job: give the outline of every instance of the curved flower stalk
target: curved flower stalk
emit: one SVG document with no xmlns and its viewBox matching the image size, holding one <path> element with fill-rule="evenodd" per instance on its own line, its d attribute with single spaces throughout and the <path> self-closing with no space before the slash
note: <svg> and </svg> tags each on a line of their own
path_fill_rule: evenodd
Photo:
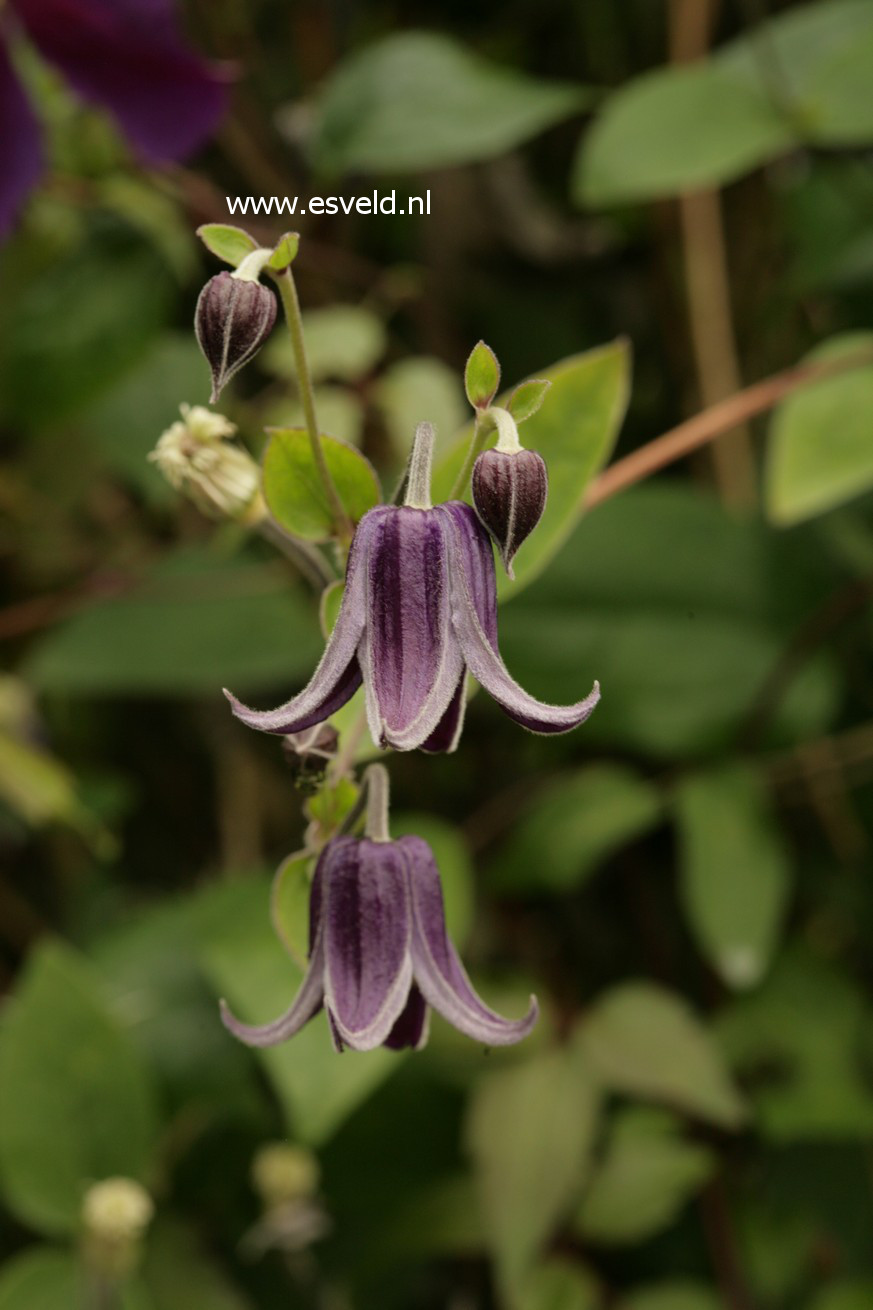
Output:
<svg viewBox="0 0 873 1310">
<path fill-rule="evenodd" d="M 336 837 L 325 846 L 317 865 L 310 899 L 310 959 L 301 988 L 286 1013 L 272 1023 L 254 1027 L 240 1022 L 222 1001 L 222 1020 L 230 1032 L 249 1046 L 268 1047 L 288 1040 L 324 1006 L 336 1049 L 370 1050 L 378 1046 L 421 1049 L 428 1038 L 429 1006 L 436 1010 L 460 1032 L 488 1046 L 513 1044 L 526 1036 L 535 1024 L 539 1010 L 534 997 L 524 1019 L 507 1020 L 486 1006 L 474 990 L 447 933 L 439 873 L 432 852 L 424 839 L 409 835 L 394 841 Z"/>
<path fill-rule="evenodd" d="M 192 153 L 214 130 L 227 102 L 228 71 L 197 56 L 184 42 L 176 23 L 174 0 L 10 0 L 0 28 L 0 130 L 4 143 L 4 166 L 0 176 L 0 235 L 4 235 L 29 190 L 37 183 L 44 164 L 40 127 L 5 48 L 3 37 L 17 25 L 47 61 L 60 71 L 79 96 L 108 108 L 133 146 L 148 162 L 179 160 Z"/>
<path fill-rule="evenodd" d="M 431 508 L 427 491 L 433 429 L 421 424 L 412 461 L 406 505 L 376 507 L 362 518 L 352 543 L 341 610 L 323 656 L 307 688 L 271 712 L 252 710 L 226 691 L 235 715 L 252 728 L 283 735 L 303 730 L 331 716 L 364 682 L 369 729 L 376 744 L 398 750 L 453 751 L 459 741 L 465 708 L 465 675 L 468 670 L 509 716 L 533 733 L 564 733 L 587 720 L 600 698 L 598 683 L 585 699 L 569 706 L 554 706 L 531 697 L 510 675 L 498 651 L 495 563 L 488 535 L 470 505 L 455 501 Z"/>
</svg>

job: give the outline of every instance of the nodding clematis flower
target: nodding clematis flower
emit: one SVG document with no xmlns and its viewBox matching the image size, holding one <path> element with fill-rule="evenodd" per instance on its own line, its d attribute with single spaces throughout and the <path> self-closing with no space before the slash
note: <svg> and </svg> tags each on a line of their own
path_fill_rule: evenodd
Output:
<svg viewBox="0 0 873 1310">
<path fill-rule="evenodd" d="M 528 1035 L 536 1022 L 539 1010 L 533 996 L 526 1017 L 513 1022 L 498 1015 L 477 996 L 447 934 L 439 872 L 428 844 L 412 834 L 395 841 L 387 840 L 387 798 L 375 798 L 385 808 L 384 834 L 380 839 L 337 837 L 327 843 L 317 863 L 310 899 L 310 955 L 307 973 L 291 1006 L 279 1019 L 259 1027 L 241 1023 L 222 1001 L 222 1020 L 231 1033 L 250 1046 L 271 1047 L 295 1035 L 322 1007 L 326 1009 L 335 1048 L 364 1051 L 383 1045 L 395 1049 L 424 1047 L 428 1034 L 428 1007 L 432 1007 L 462 1033 L 488 1046 L 513 1044 Z"/>
<path fill-rule="evenodd" d="M 82 98 L 108 108 L 135 149 L 149 162 L 176 160 L 191 154 L 213 131 L 226 105 L 227 71 L 195 55 L 181 38 L 175 21 L 173 0 L 10 0 L 0 7 L 0 136 L 4 144 L 3 168 L 0 177 L 0 236 L 7 231 L 24 199 L 40 177 L 44 163 L 40 127 L 17 76 L 4 38 L 19 30 Z"/>
<path fill-rule="evenodd" d="M 598 683 L 586 698 L 570 706 L 554 706 L 533 698 L 511 678 L 498 649 L 495 567 L 489 536 L 470 506 L 458 501 L 431 507 L 429 495 L 433 429 L 424 423 L 417 430 L 405 506 L 377 506 L 362 518 L 352 542 L 341 609 L 323 656 L 308 686 L 287 703 L 272 711 L 253 711 L 227 692 L 234 714 L 250 727 L 281 735 L 298 732 L 330 717 L 364 682 L 369 729 L 376 744 L 397 750 L 454 751 L 462 729 L 465 706 L 465 677 L 468 670 L 510 717 L 534 733 L 563 733 L 586 721 L 600 698 Z"/>
</svg>

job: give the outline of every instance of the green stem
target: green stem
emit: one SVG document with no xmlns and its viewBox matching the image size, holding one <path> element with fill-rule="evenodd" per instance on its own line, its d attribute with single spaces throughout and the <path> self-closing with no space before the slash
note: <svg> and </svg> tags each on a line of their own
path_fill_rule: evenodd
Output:
<svg viewBox="0 0 873 1310">
<path fill-rule="evenodd" d="M 348 546 L 353 534 L 353 527 L 345 510 L 327 464 L 321 442 L 316 415 L 312 382 L 306 353 L 300 304 L 290 266 L 280 273 L 272 275 L 277 284 L 292 342 L 298 385 L 315 465 L 326 495 L 333 519 L 336 536 Z"/>
<path fill-rule="evenodd" d="M 454 499 L 463 494 L 470 479 L 474 463 L 483 449 L 486 435 L 485 425 L 481 423 L 481 413 L 477 411 L 474 422 L 474 429 L 465 462 L 452 488 L 450 499 Z"/>
</svg>

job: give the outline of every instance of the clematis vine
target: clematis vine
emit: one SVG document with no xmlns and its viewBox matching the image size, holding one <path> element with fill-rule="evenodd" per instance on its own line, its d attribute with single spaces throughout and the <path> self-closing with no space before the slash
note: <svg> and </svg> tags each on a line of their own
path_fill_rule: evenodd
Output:
<svg viewBox="0 0 873 1310">
<path fill-rule="evenodd" d="M 522 1040 L 535 1025 L 539 1011 L 534 996 L 524 1019 L 507 1020 L 488 1007 L 477 995 L 447 934 L 440 876 L 431 849 L 423 839 L 410 835 L 391 842 L 388 831 L 388 778 L 383 765 L 373 765 L 367 770 L 368 809 L 366 837 L 338 836 L 327 843 L 318 860 L 311 891 L 309 965 L 299 991 L 285 1015 L 260 1027 L 243 1024 L 222 1001 L 222 1020 L 231 1033 L 251 1047 L 271 1047 L 292 1037 L 323 1007 L 327 1012 L 334 1048 L 366 1051 L 382 1045 L 395 1049 L 424 1047 L 428 1036 L 430 1006 L 462 1033 L 488 1046 L 509 1045 Z"/>
<path fill-rule="evenodd" d="M 227 691 L 234 714 L 252 728 L 281 735 L 299 732 L 330 717 L 364 682 L 368 723 L 373 740 L 383 748 L 445 752 L 456 749 L 462 728 L 466 702 L 465 681 L 468 670 L 510 717 L 532 732 L 547 734 L 566 732 L 588 719 L 600 697 L 598 682 L 583 700 L 568 706 L 554 706 L 530 696 L 509 674 L 498 648 L 495 565 L 489 535 L 470 506 L 457 500 L 433 507 L 429 496 L 434 430 L 428 423 L 417 428 L 404 506 L 380 506 L 363 515 L 349 553 L 342 607 L 322 658 L 308 686 L 284 705 L 269 711 L 252 710 Z"/>
<path fill-rule="evenodd" d="M 227 70 L 196 55 L 183 40 L 176 25 L 173 0 L 10 0 L 0 8 L 0 135 L 4 143 L 4 166 L 0 175 L 0 237 L 9 229 L 21 205 L 43 171 L 44 161 L 40 126 L 13 68 L 9 39 L 21 34 L 63 75 L 78 95 L 109 110 L 134 148 L 150 163 L 184 159 L 211 135 L 226 104 Z"/>
</svg>

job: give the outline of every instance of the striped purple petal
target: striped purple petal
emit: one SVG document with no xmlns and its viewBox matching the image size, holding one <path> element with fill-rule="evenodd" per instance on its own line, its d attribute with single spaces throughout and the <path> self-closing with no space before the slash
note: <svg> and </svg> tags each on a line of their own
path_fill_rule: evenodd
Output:
<svg viewBox="0 0 873 1310">
<path fill-rule="evenodd" d="M 412 981 L 410 904 L 404 863 L 395 843 L 341 838 L 330 843 L 325 853 L 324 916 L 325 1002 L 340 1041 L 356 1050 L 369 1050 L 385 1042 L 406 1006 Z"/>
<path fill-rule="evenodd" d="M 429 1008 L 417 986 L 413 983 L 406 1005 L 382 1045 L 397 1050 L 408 1048 L 420 1050 L 426 1045 L 429 1033 Z"/>
<path fill-rule="evenodd" d="M 375 741 L 402 751 L 420 747 L 436 730 L 456 694 L 464 663 L 451 627 L 450 586 L 444 517 L 438 511 L 401 507 L 381 507 L 367 516 L 372 522 L 372 540 L 367 563 L 367 632 L 361 651 L 371 731 Z"/>
<path fill-rule="evenodd" d="M 592 692 L 583 700 L 570 706 L 554 706 L 532 697 L 511 677 L 499 653 L 496 629 L 496 604 L 485 576 L 487 572 L 483 544 L 487 549 L 490 562 L 490 578 L 493 585 L 494 568 L 489 539 L 469 506 L 453 503 L 442 508 L 450 514 L 454 531 L 451 572 L 453 585 L 453 624 L 467 667 L 481 685 L 511 718 L 532 732 L 547 734 L 567 732 L 589 718 L 600 697 L 599 683 L 595 682 Z"/>
<path fill-rule="evenodd" d="M 462 732 L 466 709 L 466 669 L 461 675 L 455 692 L 447 709 L 433 731 L 421 744 L 421 749 L 428 753 L 450 753 L 456 750 Z"/>
<path fill-rule="evenodd" d="M 186 158 L 212 134 L 226 106 L 228 72 L 194 54 L 182 39 L 175 21 L 173 4 L 165 0 L 12 0 L 13 10 L 44 57 L 59 68 L 80 96 L 109 108 L 127 136 L 146 158 L 157 161 Z"/>
<path fill-rule="evenodd" d="M 43 168 L 43 154 L 39 127 L 26 96 L 15 74 L 5 46 L 0 37 L 0 139 L 3 143 L 3 162 L 0 171 L 0 238 L 9 231 L 24 200 L 39 178 Z"/>
<path fill-rule="evenodd" d="M 345 588 L 340 611 L 319 664 L 306 689 L 281 706 L 268 712 L 250 709 L 225 689 L 225 694 L 236 717 L 249 726 L 261 731 L 283 735 L 302 731 L 326 719 L 350 699 L 362 682 L 357 652 L 365 624 L 365 584 L 366 562 L 370 532 L 366 515 L 361 522 L 354 538 L 348 559 Z"/>
<path fill-rule="evenodd" d="M 528 1014 L 520 1021 L 507 1020 L 485 1005 L 474 990 L 447 933 L 439 873 L 430 848 L 420 837 L 404 836 L 395 844 L 403 853 L 407 864 L 412 906 L 412 956 L 415 979 L 425 1000 L 457 1029 L 466 1035 L 489 1046 L 514 1044 L 529 1034 L 538 1018 L 538 1006 L 533 996 Z"/>
</svg>

